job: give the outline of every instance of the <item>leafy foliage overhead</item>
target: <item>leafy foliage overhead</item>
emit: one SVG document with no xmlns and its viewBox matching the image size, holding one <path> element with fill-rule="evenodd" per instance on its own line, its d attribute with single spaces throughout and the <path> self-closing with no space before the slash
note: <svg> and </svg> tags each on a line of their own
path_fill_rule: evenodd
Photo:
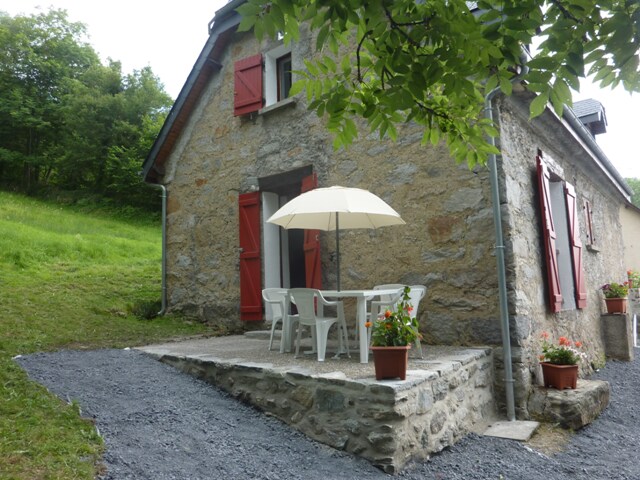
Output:
<svg viewBox="0 0 640 480">
<path fill-rule="evenodd" d="M 243 31 L 253 29 L 259 38 L 284 32 L 285 42 L 299 40 L 304 23 L 315 33 L 315 46 L 320 53 L 314 60 L 306 59 L 306 71 L 297 72 L 302 79 L 294 85 L 293 94 L 306 90 L 310 108 L 328 119 L 328 127 L 335 135 L 335 146 L 348 145 L 358 135 L 353 117 L 363 117 L 373 131 L 395 138 L 397 124 L 413 121 L 424 127 L 423 142 L 436 144 L 444 136 L 454 158 L 472 165 L 485 162 L 488 154 L 496 150 L 486 140 L 486 135 L 497 136 L 496 129 L 482 116 L 485 96 L 496 88 L 508 95 L 512 93 L 512 83 L 520 73 L 528 89 L 538 94 L 530 109 L 531 118 L 541 114 L 549 103 L 559 115 L 565 104 L 571 104 L 571 88 L 578 90 L 580 79 L 591 74 L 602 87 L 621 85 L 629 91 L 639 91 L 640 2 L 627 0 L 489 0 L 474 2 L 459 0 L 249 0 L 237 9 L 243 17 L 239 29 Z M 532 59 L 528 59 L 528 45 L 539 44 Z"/>
</svg>

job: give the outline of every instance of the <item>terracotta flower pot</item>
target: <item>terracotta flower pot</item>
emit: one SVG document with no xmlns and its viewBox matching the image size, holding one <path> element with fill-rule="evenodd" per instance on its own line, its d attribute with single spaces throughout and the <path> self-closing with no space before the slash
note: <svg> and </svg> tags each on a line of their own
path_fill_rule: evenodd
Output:
<svg viewBox="0 0 640 480">
<path fill-rule="evenodd" d="M 401 380 L 405 380 L 408 361 L 408 353 L 411 345 L 406 346 L 390 347 L 378 347 L 374 346 L 370 347 L 374 356 L 374 361 L 376 380 L 395 378 L 399 377 Z"/>
<path fill-rule="evenodd" d="M 559 365 L 546 362 L 541 362 L 540 364 L 542 368 L 544 384 L 545 387 L 553 387 L 560 390 L 567 388 L 574 389 L 577 387 L 578 365 Z"/>
<path fill-rule="evenodd" d="M 627 298 L 605 298 L 607 313 L 611 314 L 620 313 L 627 313 Z"/>
</svg>

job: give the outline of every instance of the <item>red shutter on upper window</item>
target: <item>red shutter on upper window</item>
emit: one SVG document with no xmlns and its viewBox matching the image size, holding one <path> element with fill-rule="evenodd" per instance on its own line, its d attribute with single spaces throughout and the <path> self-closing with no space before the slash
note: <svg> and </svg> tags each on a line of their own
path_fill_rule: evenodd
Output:
<svg viewBox="0 0 640 480">
<path fill-rule="evenodd" d="M 586 307 L 587 296 L 585 284 L 582 255 L 582 243 L 580 239 L 580 235 L 578 221 L 578 212 L 577 199 L 575 189 L 571 184 L 565 182 L 564 188 L 567 210 L 567 214 L 571 248 L 571 252 L 576 300 L 576 304 L 578 308 L 582 308 Z"/>
<path fill-rule="evenodd" d="M 593 228 L 592 211 L 591 205 L 589 201 L 585 200 L 583 206 L 585 214 L 585 219 L 587 235 L 587 244 L 593 246 L 595 245 L 595 240 L 593 232 Z"/>
<path fill-rule="evenodd" d="M 240 255 L 240 319 L 246 321 L 262 320 L 262 300 L 260 234 L 261 223 L 260 218 L 260 192 L 253 192 L 239 195 L 239 229 Z"/>
<path fill-rule="evenodd" d="M 238 116 L 257 111 L 262 108 L 263 102 L 263 86 L 262 63 L 262 54 L 253 56 L 237 61 L 234 66 L 234 115 Z"/>
<path fill-rule="evenodd" d="M 552 214 L 550 191 L 550 176 L 548 168 L 539 154 L 536 158 L 537 162 L 537 174 L 539 187 L 540 203 L 544 248 L 546 263 L 550 308 L 552 312 L 560 312 L 562 304 L 562 296 L 560 286 L 556 249 L 556 234 Z"/>
<path fill-rule="evenodd" d="M 304 230 L 304 247 L 305 269 L 305 274 L 306 288 L 322 289 L 321 277 L 320 244 L 319 238 L 320 234 L 320 230 Z M 317 175 L 314 173 L 302 179 L 301 192 L 302 193 L 316 188 L 318 184 Z"/>
</svg>

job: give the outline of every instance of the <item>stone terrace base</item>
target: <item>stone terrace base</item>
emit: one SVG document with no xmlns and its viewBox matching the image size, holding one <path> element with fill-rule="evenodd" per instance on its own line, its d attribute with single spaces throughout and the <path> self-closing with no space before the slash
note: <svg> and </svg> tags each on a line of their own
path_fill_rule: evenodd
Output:
<svg viewBox="0 0 640 480">
<path fill-rule="evenodd" d="M 436 347 L 423 346 L 425 359 L 410 359 L 406 381 L 375 381 L 373 361 L 360 365 L 357 352 L 349 359 L 332 359 L 328 353 L 326 362 L 317 362 L 314 357 L 294 359 L 293 355 L 267 351 L 268 341 L 240 336 L 231 336 L 144 347 L 140 349 L 163 361 L 221 388 L 298 429 L 310 437 L 328 445 L 362 456 L 388 473 L 397 473 L 410 459 L 424 459 L 452 444 L 478 426 L 494 418 L 492 351 L 488 348 Z"/>
<path fill-rule="evenodd" d="M 610 390 L 608 382 L 596 380 L 578 380 L 576 389 L 557 390 L 552 388 L 536 387 L 530 397 L 528 403 L 528 407 L 530 415 L 540 421 L 555 423 L 565 428 L 576 430 L 592 422 L 608 406 Z"/>
</svg>

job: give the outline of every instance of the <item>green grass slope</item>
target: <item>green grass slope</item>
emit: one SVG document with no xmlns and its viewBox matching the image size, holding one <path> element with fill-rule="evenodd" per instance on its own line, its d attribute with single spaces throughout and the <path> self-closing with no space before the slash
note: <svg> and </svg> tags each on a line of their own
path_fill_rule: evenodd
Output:
<svg viewBox="0 0 640 480">
<path fill-rule="evenodd" d="M 0 479 L 92 479 L 96 475 L 103 446 L 91 423 L 79 417 L 77 405 L 67 405 L 27 378 L 26 374 L 11 360 L 15 355 L 69 348 L 77 349 L 134 346 L 179 336 L 204 333 L 205 326 L 169 316 L 145 320 L 131 314 L 136 306 L 149 304 L 160 299 L 161 273 L 160 227 L 145 219 L 121 220 L 96 213 L 91 215 L 69 208 L 0 191 Z"/>
</svg>

